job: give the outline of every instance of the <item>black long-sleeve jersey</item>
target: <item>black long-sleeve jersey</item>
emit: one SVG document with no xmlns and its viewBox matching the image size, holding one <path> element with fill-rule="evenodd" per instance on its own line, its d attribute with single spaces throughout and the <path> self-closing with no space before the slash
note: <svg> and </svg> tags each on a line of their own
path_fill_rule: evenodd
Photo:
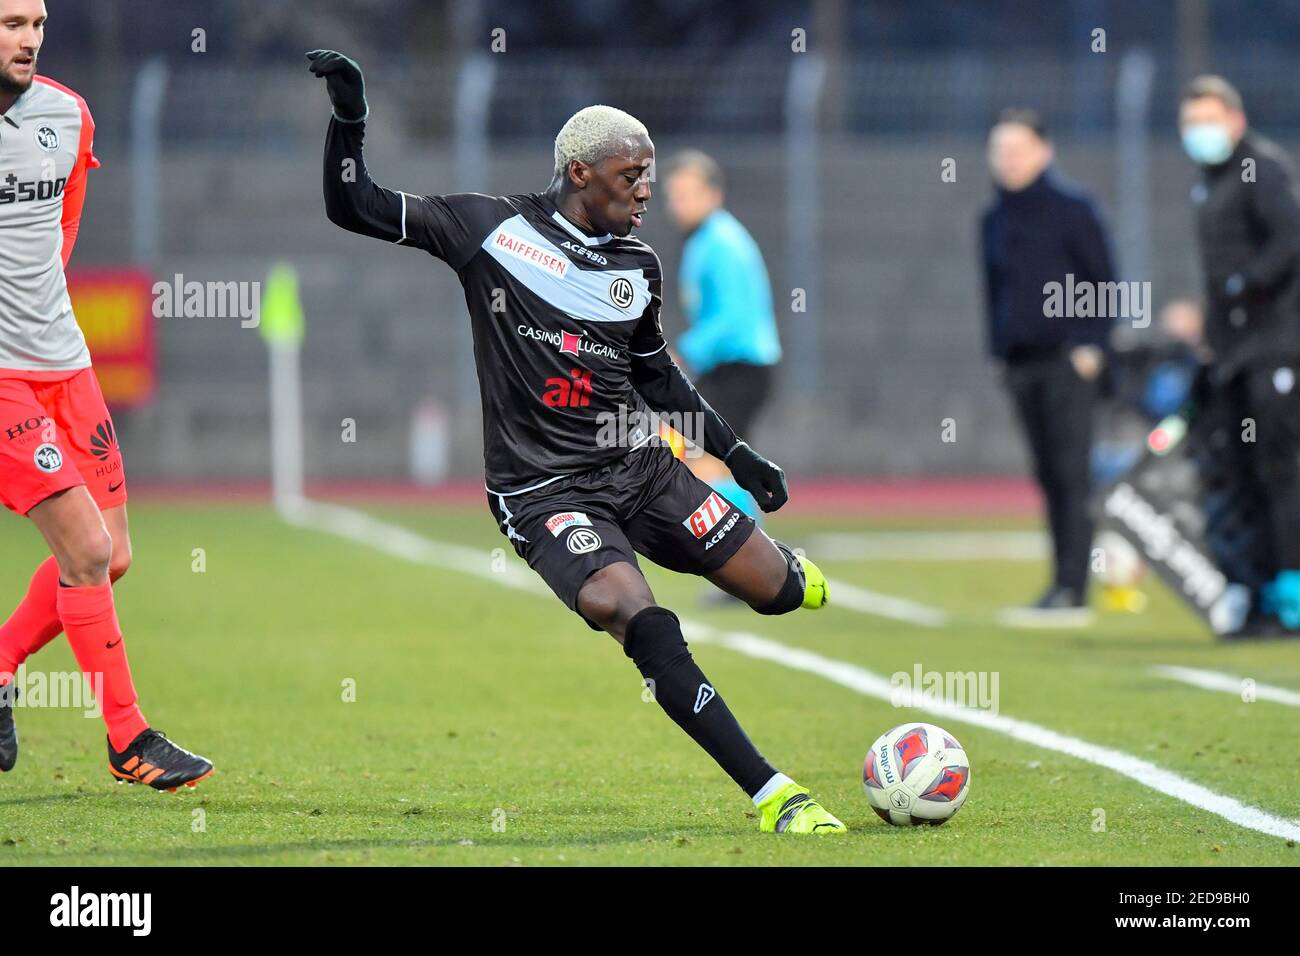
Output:
<svg viewBox="0 0 1300 956">
<path fill-rule="evenodd" d="M 662 274 L 658 256 L 637 237 L 589 236 L 563 216 L 553 201 L 542 192 L 499 197 L 470 193 L 426 197 L 382 188 L 371 179 L 363 159 L 364 122 L 348 123 L 333 118 L 327 135 L 324 164 L 324 197 L 329 220 L 350 231 L 423 250 L 448 263 L 460 278 L 469 311 L 482 404 L 486 483 L 492 493 L 512 494 L 533 489 L 563 476 L 590 471 L 613 462 L 652 437 L 644 426 L 647 409 L 695 416 L 703 425 L 703 447 L 723 458 L 740 440 L 707 404 L 668 355 L 660 323 Z"/>
</svg>

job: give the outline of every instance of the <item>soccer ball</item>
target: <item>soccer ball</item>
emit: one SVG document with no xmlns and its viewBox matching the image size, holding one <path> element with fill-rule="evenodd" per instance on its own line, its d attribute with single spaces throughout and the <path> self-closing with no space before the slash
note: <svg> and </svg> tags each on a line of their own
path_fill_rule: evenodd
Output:
<svg viewBox="0 0 1300 956">
<path fill-rule="evenodd" d="M 1093 572 L 1104 585 L 1112 587 L 1130 587 L 1136 585 L 1146 574 L 1146 566 L 1139 552 L 1128 540 L 1112 530 L 1102 530 L 1095 538 L 1092 562 Z"/>
<path fill-rule="evenodd" d="M 899 826 L 924 824 L 939 825 L 955 815 L 967 797 L 970 776 L 969 761 L 962 747 L 950 733 L 933 724 L 910 722 L 895 727 L 878 738 L 866 756 L 863 771 L 863 783 L 868 801 L 877 814 L 888 823 Z"/>
</svg>

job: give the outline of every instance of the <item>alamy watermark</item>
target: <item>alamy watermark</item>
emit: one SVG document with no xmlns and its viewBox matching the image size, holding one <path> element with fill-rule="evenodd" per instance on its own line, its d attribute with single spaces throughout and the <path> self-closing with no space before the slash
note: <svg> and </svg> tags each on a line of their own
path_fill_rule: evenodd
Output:
<svg viewBox="0 0 1300 956">
<path fill-rule="evenodd" d="M 1118 281 L 1104 282 L 1076 281 L 1074 273 L 1067 273 L 1064 283 L 1056 281 L 1045 283 L 1042 290 L 1044 296 L 1043 315 L 1048 318 L 1101 318 L 1113 320 L 1129 320 L 1134 328 L 1147 328 L 1151 322 L 1152 294 L 1150 281 Z"/>
<path fill-rule="evenodd" d="M 257 328 L 261 323 L 261 281 L 207 281 L 187 280 L 178 272 L 171 281 L 157 281 L 152 288 L 154 299 L 152 310 L 155 318 L 238 318 L 242 328 Z"/>
<path fill-rule="evenodd" d="M 924 670 L 918 661 L 911 673 L 900 671 L 890 677 L 891 690 L 890 701 L 894 707 L 923 707 L 929 704 L 938 703 L 981 710 L 996 716 L 999 710 L 999 671 L 938 672 Z"/>
<path fill-rule="evenodd" d="M 704 414 L 692 412 L 653 412 L 620 404 L 616 412 L 602 412 L 597 415 L 597 447 L 633 448 L 657 440 L 673 447 L 679 440 L 683 440 L 683 455 L 687 458 L 696 458 L 704 454 Z"/>
<path fill-rule="evenodd" d="M 16 708 L 54 708 L 81 709 L 85 717 L 96 718 L 102 716 L 103 672 L 84 674 L 80 671 L 62 672 L 29 671 L 24 663 L 14 672 L 0 671 L 0 705 Z"/>
</svg>

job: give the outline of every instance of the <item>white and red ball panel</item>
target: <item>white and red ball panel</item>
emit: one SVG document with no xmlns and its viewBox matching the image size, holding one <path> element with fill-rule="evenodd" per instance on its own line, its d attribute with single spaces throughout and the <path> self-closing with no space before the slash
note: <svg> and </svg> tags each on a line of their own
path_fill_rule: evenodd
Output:
<svg viewBox="0 0 1300 956">
<path fill-rule="evenodd" d="M 953 736 L 935 725 L 922 722 L 910 722 L 894 728 L 876 740 L 864 761 L 863 782 L 868 801 L 879 817 L 894 825 L 940 824 L 953 816 L 966 800 L 970 776 L 969 762 L 964 750 Z"/>
</svg>

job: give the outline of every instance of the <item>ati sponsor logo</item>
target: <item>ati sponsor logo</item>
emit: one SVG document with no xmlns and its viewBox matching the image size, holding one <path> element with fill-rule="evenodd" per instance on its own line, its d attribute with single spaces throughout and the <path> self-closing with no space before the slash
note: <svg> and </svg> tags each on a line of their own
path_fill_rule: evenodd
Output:
<svg viewBox="0 0 1300 956">
<path fill-rule="evenodd" d="M 523 239 L 512 235 L 504 230 L 498 230 L 492 240 L 492 244 L 496 248 L 561 278 L 565 277 L 571 265 L 569 261 Z"/>
<path fill-rule="evenodd" d="M 683 523 L 697 539 L 704 537 L 730 509 L 729 504 L 716 493 L 712 492 L 700 506 Z"/>
<path fill-rule="evenodd" d="M 553 345 L 563 354 L 578 355 L 592 355 L 613 360 L 621 359 L 623 352 L 617 348 L 588 340 L 584 333 L 573 333 L 565 331 L 551 331 L 519 325 L 516 332 L 521 336 Z"/>
<path fill-rule="evenodd" d="M 560 247 L 573 254 L 584 257 L 593 262 L 600 265 L 608 265 L 608 260 L 604 256 L 592 251 L 581 245 L 568 241 L 564 241 Z"/>
<path fill-rule="evenodd" d="M 553 515 L 545 521 L 545 526 L 556 538 L 566 529 L 577 526 L 591 526 L 591 522 L 585 513 L 577 512 L 564 512 Z"/>
<path fill-rule="evenodd" d="M 543 403 L 550 407 L 589 407 L 592 393 L 592 371 L 574 368 L 570 372 L 571 380 L 560 377 L 548 378 L 545 383 L 547 391 L 542 396 Z"/>
<path fill-rule="evenodd" d="M 105 461 L 117 450 L 114 427 L 111 420 L 105 420 L 96 427 L 89 440 L 92 452 L 100 461 Z"/>
<path fill-rule="evenodd" d="M 39 416 L 41 417 L 33 417 L 10 427 L 6 428 L 5 432 L 8 440 L 12 441 L 25 435 L 36 431 L 51 423 L 47 417 Z"/>
<path fill-rule="evenodd" d="M 66 182 L 66 177 L 50 180 L 21 181 L 11 173 L 0 180 L 0 205 L 41 200 L 49 200 L 62 195 Z"/>
</svg>

